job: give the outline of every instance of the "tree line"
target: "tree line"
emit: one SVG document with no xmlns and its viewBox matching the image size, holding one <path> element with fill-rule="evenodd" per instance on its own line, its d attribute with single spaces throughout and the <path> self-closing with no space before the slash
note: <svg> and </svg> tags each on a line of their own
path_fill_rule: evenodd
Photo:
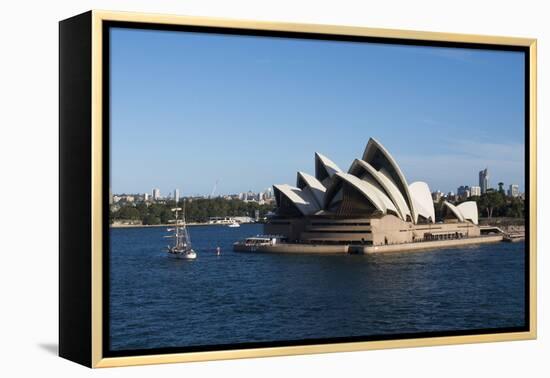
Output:
<svg viewBox="0 0 550 378">
<path fill-rule="evenodd" d="M 260 219 L 266 216 L 268 212 L 274 210 L 274 205 L 268 204 L 261 205 L 256 202 L 246 202 L 236 199 L 227 200 L 222 198 L 215 198 L 213 199 L 200 199 L 184 200 L 180 200 L 177 206 L 181 208 L 185 207 L 185 217 L 187 222 L 206 222 L 211 217 L 255 216 L 255 211 L 259 210 Z M 174 213 L 170 210 L 176 206 L 175 201 L 168 201 L 165 203 L 146 203 L 142 202 L 135 204 L 125 204 L 116 210 L 110 210 L 110 223 L 118 220 L 131 221 L 141 221 L 142 224 L 146 225 L 165 224 L 174 219 Z"/>
</svg>

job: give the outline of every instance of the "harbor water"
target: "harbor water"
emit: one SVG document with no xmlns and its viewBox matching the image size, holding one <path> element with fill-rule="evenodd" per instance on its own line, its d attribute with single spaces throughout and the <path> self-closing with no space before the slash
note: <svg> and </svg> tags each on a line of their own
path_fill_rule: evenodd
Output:
<svg viewBox="0 0 550 378">
<path fill-rule="evenodd" d="M 166 253 L 165 227 L 110 229 L 110 314 L 110 348 L 114 351 L 174 347 L 219 345 L 251 342 L 270 342 L 342 337 L 351 337 L 516 327 L 521 327 L 525 324 L 524 243 L 498 243 L 449 249 L 367 255 L 300 255 L 232 252 L 233 241 L 262 233 L 262 225 L 249 224 L 234 229 L 224 226 L 197 226 L 188 228 L 198 258 L 192 261 L 170 259 Z M 216 246 L 221 246 L 221 256 L 216 255 Z"/>
</svg>

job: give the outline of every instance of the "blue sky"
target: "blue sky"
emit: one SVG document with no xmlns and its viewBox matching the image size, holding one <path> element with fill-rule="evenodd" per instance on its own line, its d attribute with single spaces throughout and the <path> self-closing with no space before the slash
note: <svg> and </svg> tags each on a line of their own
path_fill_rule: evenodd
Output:
<svg viewBox="0 0 550 378">
<path fill-rule="evenodd" d="M 326 155 L 346 171 L 354 158 L 360 158 L 370 136 L 377 138 L 398 161 L 408 181 L 426 180 L 432 190 L 453 191 L 460 185 L 477 185 L 479 170 L 489 167 L 491 185 L 517 183 L 524 189 L 524 62 L 522 53 L 479 50 L 320 41 L 124 29 L 111 31 L 111 182 L 113 193 L 143 193 L 157 187 L 165 194 L 177 187 L 184 195 L 209 194 L 218 180 L 218 194 L 262 190 L 274 184 L 295 184 L 297 170 L 314 173 L 314 151 Z"/>
</svg>

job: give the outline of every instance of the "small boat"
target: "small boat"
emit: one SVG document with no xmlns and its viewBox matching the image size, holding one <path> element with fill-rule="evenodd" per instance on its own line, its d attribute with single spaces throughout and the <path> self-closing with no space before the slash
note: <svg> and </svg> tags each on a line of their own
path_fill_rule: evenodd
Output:
<svg viewBox="0 0 550 378">
<path fill-rule="evenodd" d="M 240 227 L 240 225 L 237 221 L 233 221 L 233 222 L 228 224 L 228 227 L 233 228 Z"/>
<path fill-rule="evenodd" d="M 171 209 L 175 214 L 175 220 L 169 222 L 174 223 L 174 227 L 166 229 L 170 232 L 174 234 L 165 236 L 167 238 L 174 238 L 174 244 L 167 246 L 168 257 L 191 260 L 196 259 L 197 253 L 192 249 L 191 242 L 185 223 L 185 215 L 183 209 L 177 207 L 172 209 Z M 180 210 L 182 213 L 182 219 L 178 218 Z"/>
<path fill-rule="evenodd" d="M 524 241 L 525 239 L 525 233 L 518 232 L 516 233 L 509 233 L 504 235 L 503 237 L 503 241 L 506 242 L 515 242 Z"/>
<path fill-rule="evenodd" d="M 243 240 L 235 242 L 233 245 L 233 250 L 243 252 L 254 252 L 263 248 L 261 247 L 268 247 L 283 243 L 286 241 L 286 238 L 278 235 L 258 235 L 256 236 L 247 238 Z"/>
</svg>

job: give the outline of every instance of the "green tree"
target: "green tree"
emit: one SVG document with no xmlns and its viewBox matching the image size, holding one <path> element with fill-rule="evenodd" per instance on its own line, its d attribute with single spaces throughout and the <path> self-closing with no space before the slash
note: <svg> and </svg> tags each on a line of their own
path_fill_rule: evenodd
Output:
<svg viewBox="0 0 550 378">
<path fill-rule="evenodd" d="M 140 219 L 140 214 L 138 210 L 135 207 L 126 205 L 126 206 L 121 207 L 118 212 L 117 217 L 118 219 L 129 220 L 136 220 Z"/>
<path fill-rule="evenodd" d="M 161 222 L 160 218 L 150 214 L 146 214 L 141 222 L 145 225 L 157 225 L 161 223 Z"/>
<path fill-rule="evenodd" d="M 479 209 L 486 212 L 487 218 L 492 218 L 494 210 L 501 207 L 505 204 L 505 199 L 503 194 L 499 192 L 492 191 L 488 191 L 480 197 L 478 203 Z"/>
</svg>

